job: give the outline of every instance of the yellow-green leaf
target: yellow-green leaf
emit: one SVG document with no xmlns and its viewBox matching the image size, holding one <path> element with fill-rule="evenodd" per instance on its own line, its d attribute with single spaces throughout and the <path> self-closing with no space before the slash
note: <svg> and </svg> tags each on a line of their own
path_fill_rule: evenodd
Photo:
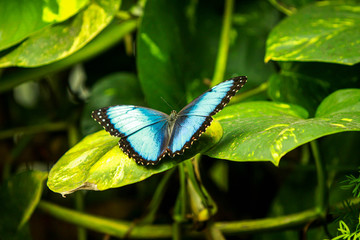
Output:
<svg viewBox="0 0 360 240">
<path fill-rule="evenodd" d="M 90 0 L 34 0 L 28 1 L 12 0 L 10 1 L 0 1 L 0 50 L 2 50 L 12 46 L 18 43 L 27 37 L 43 28 L 52 24 L 61 22 L 71 17 L 84 7 Z"/>
<path fill-rule="evenodd" d="M 97 35 L 110 23 L 119 7 L 120 0 L 96 0 L 91 2 L 85 9 L 69 20 L 59 24 L 44 29 L 36 34 L 33 35 L 8 54 L 0 58 L 0 67 L 18 66 L 27 67 L 34 67 L 43 65 L 60 60 L 72 54 L 84 46 Z"/>
<path fill-rule="evenodd" d="M 115 188 L 141 181 L 153 175 L 167 170 L 175 166 L 182 161 L 190 158 L 200 152 L 205 151 L 219 141 L 222 135 L 222 129 L 220 124 L 215 120 L 198 141 L 183 155 L 174 158 L 166 157 L 155 166 L 145 166 L 137 165 L 134 160 L 127 157 L 121 150 L 118 145 L 119 138 L 113 137 L 103 130 L 95 133 L 86 137 L 62 156 L 49 173 L 48 186 L 52 191 L 65 195 L 81 189 L 96 190 L 105 190 L 109 188 Z"/>
</svg>

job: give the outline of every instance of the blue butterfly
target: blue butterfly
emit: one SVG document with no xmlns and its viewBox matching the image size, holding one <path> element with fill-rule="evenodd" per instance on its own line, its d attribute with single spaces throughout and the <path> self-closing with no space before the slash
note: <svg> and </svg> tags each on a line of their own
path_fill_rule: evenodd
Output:
<svg viewBox="0 0 360 240">
<path fill-rule="evenodd" d="M 129 105 L 120 105 L 102 108 L 92 112 L 92 117 L 108 132 L 113 136 L 120 137 L 119 145 L 123 152 L 127 154 L 129 158 L 133 158 L 138 164 L 147 165 L 155 165 L 166 155 L 173 157 L 182 153 L 192 145 L 200 136 L 212 122 L 212 116 L 224 108 L 231 98 L 247 81 L 247 77 L 243 76 L 239 76 L 225 81 L 215 86 L 194 100 L 186 106 L 178 113 L 174 111 L 169 115 L 153 109 Z"/>
</svg>

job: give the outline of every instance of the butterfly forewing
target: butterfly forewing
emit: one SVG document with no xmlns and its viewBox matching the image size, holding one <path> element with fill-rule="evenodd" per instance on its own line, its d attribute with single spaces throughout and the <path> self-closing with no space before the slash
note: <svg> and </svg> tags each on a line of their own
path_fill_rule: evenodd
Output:
<svg viewBox="0 0 360 240">
<path fill-rule="evenodd" d="M 224 108 L 229 101 L 231 97 L 235 95 L 238 90 L 247 82 L 247 78 L 243 76 L 239 76 L 241 77 L 236 77 L 225 81 L 215 86 L 194 100 L 182 109 L 179 113 L 179 115 L 192 115 L 209 116 L 213 115 L 219 111 Z"/>
</svg>

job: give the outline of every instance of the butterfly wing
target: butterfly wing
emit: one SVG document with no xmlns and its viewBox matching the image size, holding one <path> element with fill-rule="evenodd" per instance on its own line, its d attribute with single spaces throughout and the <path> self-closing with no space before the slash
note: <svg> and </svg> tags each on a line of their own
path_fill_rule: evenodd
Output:
<svg viewBox="0 0 360 240">
<path fill-rule="evenodd" d="M 131 158 L 135 159 L 138 164 L 156 164 L 167 152 L 167 148 L 170 138 L 168 128 L 168 115 L 152 109 L 128 105 L 118 105 L 120 106 L 115 106 L 98 109 L 92 113 L 92 117 L 103 126 L 105 130 L 113 136 L 120 137 L 119 144 L 120 148 Z"/>
<path fill-rule="evenodd" d="M 229 101 L 231 97 L 235 95 L 238 90 L 246 83 L 248 77 L 240 76 L 225 81 L 215 86 L 191 102 L 179 112 L 173 128 L 172 134 L 169 145 L 169 153 L 172 157 L 176 154 L 181 154 L 192 145 L 193 141 L 197 140 L 200 136 L 212 122 L 212 116 L 224 108 Z"/>
</svg>

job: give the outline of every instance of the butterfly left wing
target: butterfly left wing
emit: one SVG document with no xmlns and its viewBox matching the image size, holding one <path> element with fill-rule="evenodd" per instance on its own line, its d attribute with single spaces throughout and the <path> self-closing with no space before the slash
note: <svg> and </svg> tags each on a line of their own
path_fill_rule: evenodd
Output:
<svg viewBox="0 0 360 240">
<path fill-rule="evenodd" d="M 120 137 L 119 144 L 120 148 L 131 158 L 135 159 L 136 163 L 144 165 L 155 164 L 167 153 L 167 148 L 170 138 L 168 130 L 168 115 L 152 109 L 128 105 L 120 105 L 118 106 L 106 107 L 93 111 L 92 116 L 97 122 L 103 126 L 105 130 L 113 136 Z"/>
<path fill-rule="evenodd" d="M 181 154 L 192 145 L 193 141 L 197 140 L 200 136 L 212 122 L 212 116 L 224 108 L 229 101 L 231 97 L 235 95 L 238 90 L 246 83 L 248 77 L 240 76 L 225 81 L 215 86 L 194 100 L 186 106 L 178 113 L 176 121 L 175 121 L 169 145 L 169 153 L 172 157 L 177 154 Z"/>
</svg>

